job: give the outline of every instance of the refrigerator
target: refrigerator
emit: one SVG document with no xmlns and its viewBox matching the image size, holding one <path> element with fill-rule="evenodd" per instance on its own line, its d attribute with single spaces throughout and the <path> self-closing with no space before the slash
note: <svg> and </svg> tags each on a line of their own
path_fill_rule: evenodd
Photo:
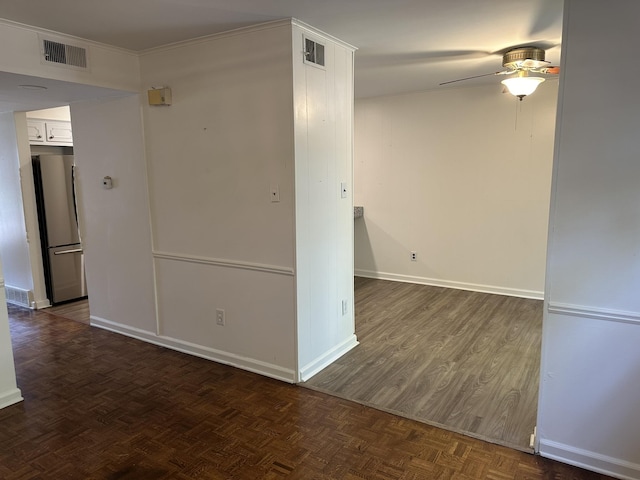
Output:
<svg viewBox="0 0 640 480">
<path fill-rule="evenodd" d="M 83 251 L 79 233 L 76 203 L 75 170 L 73 155 L 42 154 L 31 156 L 34 176 L 36 199 L 46 287 L 48 297 L 53 305 L 87 297 Z"/>
</svg>

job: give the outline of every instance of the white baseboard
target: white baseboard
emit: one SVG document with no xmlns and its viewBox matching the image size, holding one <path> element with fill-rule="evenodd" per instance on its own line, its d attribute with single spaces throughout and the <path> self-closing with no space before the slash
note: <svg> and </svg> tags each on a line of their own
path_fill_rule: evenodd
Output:
<svg viewBox="0 0 640 480">
<path fill-rule="evenodd" d="M 578 448 L 547 440 L 541 439 L 539 445 L 539 454 L 544 457 L 610 476 L 626 480 L 636 480 L 640 479 L 640 465 Z"/>
<path fill-rule="evenodd" d="M 46 299 L 35 300 L 33 303 L 32 307 L 36 309 L 40 309 L 47 308 L 51 306 L 51 304 L 49 300 L 45 298 Z"/>
<path fill-rule="evenodd" d="M 356 269 L 354 272 L 355 276 L 385 280 L 426 285 L 479 292 L 540 300 L 544 299 L 544 292 L 495 286 L 491 285 L 485 285 L 421 277 L 404 275 L 385 272 L 378 272 Z"/>
<path fill-rule="evenodd" d="M 356 335 L 354 334 L 337 346 L 321 355 L 300 369 L 299 376 L 299 381 L 303 382 L 308 380 L 316 374 L 342 356 L 350 350 L 359 344 Z"/>
<path fill-rule="evenodd" d="M 246 357 L 241 356 L 169 337 L 156 335 L 152 332 L 114 322 L 92 315 L 90 319 L 91 325 L 153 344 L 188 354 L 245 370 L 289 383 L 295 383 L 295 370 L 282 367 Z"/>
<path fill-rule="evenodd" d="M 0 409 L 4 408 L 17 403 L 18 403 L 24 400 L 21 394 L 21 390 L 17 388 L 0 393 Z"/>
</svg>

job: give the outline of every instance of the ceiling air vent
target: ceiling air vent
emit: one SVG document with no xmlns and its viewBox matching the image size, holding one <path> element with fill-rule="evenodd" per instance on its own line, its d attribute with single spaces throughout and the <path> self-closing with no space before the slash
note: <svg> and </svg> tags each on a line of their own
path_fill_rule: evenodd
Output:
<svg viewBox="0 0 640 480">
<path fill-rule="evenodd" d="M 323 44 L 318 43 L 308 38 L 305 38 L 305 45 L 304 58 L 305 62 L 324 67 L 325 65 L 325 57 L 324 52 L 325 48 Z"/>
<path fill-rule="evenodd" d="M 83 68 L 87 68 L 87 52 L 85 48 L 44 39 L 43 40 L 44 61 Z"/>
</svg>

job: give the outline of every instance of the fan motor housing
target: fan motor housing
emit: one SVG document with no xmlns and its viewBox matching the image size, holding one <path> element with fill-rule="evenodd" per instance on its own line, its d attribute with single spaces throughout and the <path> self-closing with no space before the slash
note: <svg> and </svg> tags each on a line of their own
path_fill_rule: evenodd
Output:
<svg viewBox="0 0 640 480">
<path fill-rule="evenodd" d="M 539 68 L 549 63 L 545 61 L 545 50 L 535 47 L 521 47 L 510 50 L 503 55 L 503 67 L 514 69 L 525 68 Z"/>
</svg>

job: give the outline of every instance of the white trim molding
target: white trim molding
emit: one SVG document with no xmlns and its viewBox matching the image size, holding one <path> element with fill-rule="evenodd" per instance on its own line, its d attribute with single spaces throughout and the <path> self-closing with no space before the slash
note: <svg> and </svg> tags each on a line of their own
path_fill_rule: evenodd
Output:
<svg viewBox="0 0 640 480">
<path fill-rule="evenodd" d="M 318 357 L 300 369 L 299 374 L 299 381 L 304 382 L 308 380 L 359 344 L 356 335 L 354 334 L 341 343 Z"/>
<path fill-rule="evenodd" d="M 548 313 L 577 317 L 589 318 L 593 319 L 604 320 L 621 323 L 640 324 L 640 312 L 635 312 L 625 311 L 596 307 L 567 304 L 556 302 L 549 302 L 547 309 Z"/>
<path fill-rule="evenodd" d="M 354 273 L 357 276 L 385 280 L 426 285 L 493 294 L 540 300 L 544 299 L 544 293 L 540 291 L 517 289 L 492 285 L 485 285 L 430 278 L 382 272 L 377 272 L 357 269 Z"/>
<path fill-rule="evenodd" d="M 114 322 L 93 315 L 89 318 L 91 325 L 105 330 L 117 333 L 149 343 L 223 364 L 235 367 L 289 383 L 295 383 L 295 371 L 258 360 L 191 343 L 170 337 L 158 335 L 152 332 Z"/>
<path fill-rule="evenodd" d="M 547 440 L 541 439 L 539 445 L 539 454 L 544 457 L 617 478 L 628 480 L 636 480 L 640 478 L 640 464 L 636 464 L 575 447 Z"/>
<path fill-rule="evenodd" d="M 294 18 L 288 18 L 284 19 L 269 21 L 262 23 L 234 29 L 186 40 L 149 48 L 138 52 L 141 56 L 174 49 L 213 41 L 219 39 L 274 28 L 278 28 L 284 26 L 296 26 L 300 28 L 325 37 L 338 44 L 355 51 L 357 48 L 299 20 Z"/>
<path fill-rule="evenodd" d="M 35 300 L 33 306 L 36 310 L 51 307 L 51 303 L 50 303 L 49 299 L 45 298 L 40 300 Z"/>
<path fill-rule="evenodd" d="M 17 388 L 0 393 L 0 409 L 2 409 L 9 406 L 23 401 L 23 398 L 21 394 L 21 390 Z"/>
<path fill-rule="evenodd" d="M 198 256 L 176 253 L 153 251 L 153 259 L 161 259 L 192 263 L 231 268 L 256 271 L 289 276 L 294 276 L 294 269 L 290 267 L 277 266 L 273 265 L 239 261 L 230 259 L 224 259 Z"/>
</svg>

